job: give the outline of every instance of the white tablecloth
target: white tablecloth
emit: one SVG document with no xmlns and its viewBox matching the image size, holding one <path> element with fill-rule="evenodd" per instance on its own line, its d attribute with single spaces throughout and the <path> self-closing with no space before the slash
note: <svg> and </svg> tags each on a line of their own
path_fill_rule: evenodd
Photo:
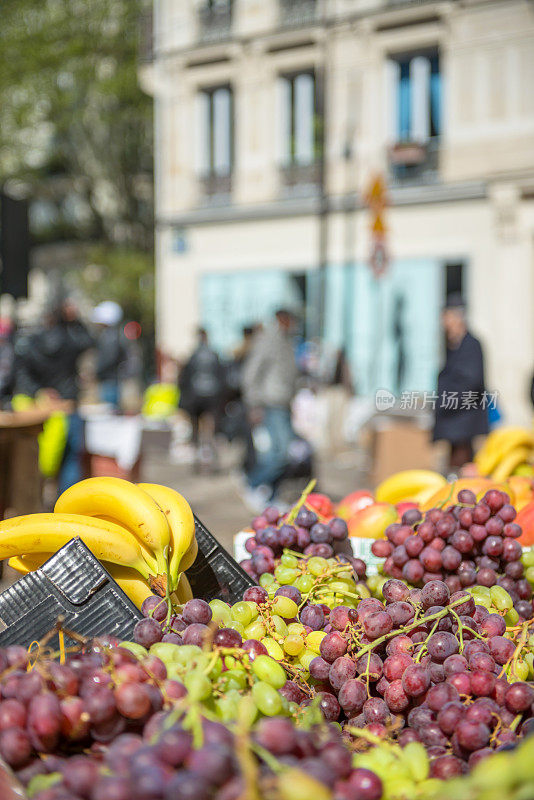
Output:
<svg viewBox="0 0 534 800">
<path fill-rule="evenodd" d="M 121 469 L 130 470 L 138 459 L 140 454 L 143 425 L 143 420 L 141 416 L 122 417 L 110 414 L 104 415 L 87 416 L 85 432 L 86 448 L 89 453 L 114 458 Z"/>
</svg>

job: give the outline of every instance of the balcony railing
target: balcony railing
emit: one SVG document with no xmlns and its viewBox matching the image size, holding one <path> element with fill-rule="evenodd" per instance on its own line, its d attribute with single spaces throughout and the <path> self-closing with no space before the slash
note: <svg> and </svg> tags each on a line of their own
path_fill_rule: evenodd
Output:
<svg viewBox="0 0 534 800">
<path fill-rule="evenodd" d="M 286 189 L 297 189 L 300 187 L 309 187 L 318 186 L 320 179 L 320 165 L 318 161 L 307 164 L 288 164 L 280 168 L 280 178 L 282 187 Z"/>
<path fill-rule="evenodd" d="M 299 27 L 307 25 L 317 20 L 318 16 L 318 4 L 317 0 L 279 0 L 279 8 L 280 14 L 279 18 L 281 27 Z"/>
<path fill-rule="evenodd" d="M 201 6 L 198 12 L 199 26 L 199 40 L 203 42 L 213 42 L 228 39 L 231 33 L 232 21 L 232 2 L 209 4 Z"/>
<path fill-rule="evenodd" d="M 203 195 L 207 198 L 226 197 L 231 193 L 232 183 L 232 178 L 231 174 L 222 175 L 212 174 L 207 174 L 200 178 L 201 187 Z"/>
<path fill-rule="evenodd" d="M 439 179 L 439 137 L 434 137 L 424 144 L 413 142 L 401 142 L 391 147 L 389 151 L 389 165 L 390 177 L 393 183 L 399 185 L 436 183 Z"/>
</svg>

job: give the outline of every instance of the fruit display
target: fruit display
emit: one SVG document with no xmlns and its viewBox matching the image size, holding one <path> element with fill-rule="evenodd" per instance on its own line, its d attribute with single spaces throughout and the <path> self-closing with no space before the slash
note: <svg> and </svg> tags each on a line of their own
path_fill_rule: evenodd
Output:
<svg viewBox="0 0 534 800">
<path fill-rule="evenodd" d="M 284 549 L 307 556 L 315 556 L 325 559 L 332 557 L 348 537 L 348 527 L 346 521 L 332 515 L 332 509 L 325 504 L 324 500 L 317 502 L 317 495 L 311 494 L 306 490 L 296 505 L 286 514 L 281 514 L 275 506 L 267 507 L 262 514 L 252 521 L 252 534 L 246 542 L 245 547 L 251 558 L 241 561 L 241 566 L 255 581 L 264 573 L 274 571 L 276 559 L 280 557 Z M 320 513 L 326 509 L 327 514 Z"/>
<path fill-rule="evenodd" d="M 533 477 L 534 471 L 532 464 L 534 463 L 534 432 L 525 428 L 504 426 L 496 429 L 488 435 L 483 445 L 475 455 L 474 462 L 480 475 L 489 477 L 496 482 L 505 481 L 512 475 Z"/>
<path fill-rule="evenodd" d="M 489 491 L 478 501 L 471 491 L 464 489 L 458 494 L 458 502 L 453 505 L 430 509 L 424 514 L 414 509 L 406 511 L 400 523 L 391 525 L 386 530 L 386 540 L 377 540 L 373 546 L 375 555 L 385 558 L 383 568 L 384 574 L 403 579 L 415 586 L 421 586 L 430 581 L 443 580 L 452 592 L 467 587 L 485 587 L 500 586 L 509 592 L 518 615 L 529 620 L 533 611 L 531 586 L 524 576 L 524 569 L 521 562 L 522 548 L 519 540 L 523 531 L 516 521 L 517 514 L 506 493 L 494 489 Z"/>
<path fill-rule="evenodd" d="M 182 570 L 195 559 L 196 545 L 186 501 L 172 490 L 145 484 L 135 487 L 128 507 L 126 488 L 99 478 L 92 500 L 82 482 L 50 513 L 0 522 L 0 549 L 22 573 L 36 568 L 70 535 L 79 535 L 137 600 L 142 613 L 129 642 L 104 636 L 51 650 L 50 637 L 0 649 L 0 755 L 33 800 L 413 800 L 530 800 L 534 795 L 534 549 L 521 548 L 519 518 L 508 494 L 494 487 L 480 495 L 464 487 L 450 500 L 423 512 L 415 503 L 392 504 L 396 517 L 372 543 L 383 574 L 368 575 L 366 563 L 348 549 L 349 526 L 327 496 L 307 491 L 287 514 L 269 506 L 254 522 L 247 569 L 256 581 L 236 603 L 191 597 Z M 350 499 L 353 517 L 379 504 L 362 496 Z M 145 503 L 153 529 L 139 531 Z"/>
<path fill-rule="evenodd" d="M 10 558 L 9 564 L 23 574 L 38 567 L 73 537 L 78 536 L 104 564 L 126 593 L 139 606 L 153 590 L 164 596 L 176 592 L 178 602 L 189 599 L 190 589 L 183 573 L 194 562 L 197 552 L 193 514 L 186 500 L 176 491 L 156 484 L 135 484 L 114 477 L 98 477 L 81 481 L 67 490 L 59 497 L 53 513 L 35 514 L 0 521 L 0 559 Z"/>
</svg>

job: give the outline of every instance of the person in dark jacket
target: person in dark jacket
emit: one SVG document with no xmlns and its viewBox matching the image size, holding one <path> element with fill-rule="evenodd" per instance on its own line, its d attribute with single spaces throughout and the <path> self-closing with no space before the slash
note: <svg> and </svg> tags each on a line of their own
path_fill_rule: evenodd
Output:
<svg viewBox="0 0 534 800">
<path fill-rule="evenodd" d="M 69 415 L 67 439 L 58 478 L 58 490 L 60 494 L 70 486 L 82 479 L 82 462 L 84 442 L 83 422 L 76 409 L 79 395 L 78 372 L 78 363 L 80 356 L 94 344 L 93 340 L 85 326 L 79 318 L 77 308 L 69 299 L 54 308 L 46 315 L 43 328 L 27 336 L 22 336 L 15 342 L 15 392 L 35 397 L 39 391 L 47 391 L 51 396 L 72 402 L 72 411 Z"/>
<path fill-rule="evenodd" d="M 13 390 L 14 376 L 14 365 L 15 361 L 12 331 L 13 333 L 13 327 L 10 320 L 0 319 L 0 407 L 9 404 Z"/>
<path fill-rule="evenodd" d="M 480 343 L 467 329 L 464 302 L 459 294 L 453 294 L 447 299 L 447 303 L 442 313 L 442 322 L 447 341 L 446 358 L 445 364 L 438 377 L 437 397 L 433 440 L 446 440 L 450 445 L 450 470 L 456 473 L 462 465 L 472 460 L 473 454 L 473 437 L 488 433 L 488 414 L 484 376 L 484 362 L 482 349 Z"/>
<path fill-rule="evenodd" d="M 101 402 L 110 405 L 115 409 L 119 409 L 120 399 L 120 370 L 126 359 L 126 349 L 122 331 L 119 324 L 122 319 L 123 313 L 121 308 L 115 301 L 103 301 L 93 309 L 92 320 L 98 327 L 99 331 L 97 339 L 96 375 L 99 385 L 99 395 Z"/>
<path fill-rule="evenodd" d="M 195 448 L 195 465 L 199 466 L 204 461 L 212 466 L 216 466 L 217 456 L 215 444 L 215 435 L 218 416 L 220 412 L 225 388 L 224 371 L 217 354 L 209 345 L 207 331 L 201 327 L 197 332 L 198 344 L 191 356 L 180 372 L 179 379 L 180 399 L 178 405 L 190 415 L 192 427 L 192 442 Z M 200 441 L 201 420 L 203 431 L 202 447 Z"/>
</svg>

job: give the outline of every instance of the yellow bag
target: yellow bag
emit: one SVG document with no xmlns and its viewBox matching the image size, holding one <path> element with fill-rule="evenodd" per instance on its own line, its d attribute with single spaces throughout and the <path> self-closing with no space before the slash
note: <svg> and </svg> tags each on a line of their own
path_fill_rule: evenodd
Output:
<svg viewBox="0 0 534 800">
<path fill-rule="evenodd" d="M 146 389 L 143 400 L 142 414 L 147 417 L 157 419 L 164 419 L 172 415 L 176 409 L 178 404 L 179 395 L 177 387 L 173 384 L 165 383 L 153 384 Z"/>
<path fill-rule="evenodd" d="M 45 477 L 54 477 L 58 474 L 62 461 L 66 445 L 68 429 L 68 417 L 63 411 L 54 411 L 44 423 L 42 432 L 38 435 L 39 455 L 39 467 L 41 474 Z M 14 411 L 23 411 L 35 405 L 35 401 L 31 397 L 19 394 L 12 397 L 12 407 Z"/>
</svg>

